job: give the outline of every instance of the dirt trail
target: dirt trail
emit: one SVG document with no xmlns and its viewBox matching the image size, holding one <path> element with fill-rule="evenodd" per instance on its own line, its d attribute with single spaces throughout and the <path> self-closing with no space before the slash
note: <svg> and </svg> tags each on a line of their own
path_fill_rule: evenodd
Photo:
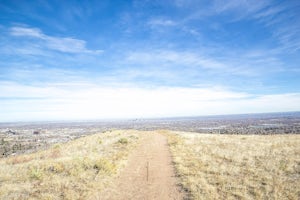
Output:
<svg viewBox="0 0 300 200">
<path fill-rule="evenodd" d="M 167 140 L 165 136 L 154 132 L 148 132 L 140 134 L 143 138 L 141 143 L 132 153 L 129 157 L 128 163 L 116 181 L 115 188 L 107 189 L 101 197 L 101 199 L 111 199 L 115 200 L 124 199 L 136 199 L 143 200 L 162 199 L 166 200 L 171 199 L 183 199 L 183 194 L 179 190 L 176 184 L 176 179 L 174 175 L 174 170 L 172 164 L 171 156 L 167 144 Z"/>
</svg>

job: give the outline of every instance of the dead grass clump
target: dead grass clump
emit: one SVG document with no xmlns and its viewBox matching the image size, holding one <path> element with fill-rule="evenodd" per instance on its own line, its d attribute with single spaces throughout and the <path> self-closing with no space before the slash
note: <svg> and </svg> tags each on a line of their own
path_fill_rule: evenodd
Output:
<svg viewBox="0 0 300 200">
<path fill-rule="evenodd" d="M 176 169 L 178 175 L 184 188 L 189 192 L 192 199 L 299 199 L 300 191 L 300 147 L 300 135 L 269 135 L 265 136 L 259 135 L 244 136 L 238 135 L 215 135 L 191 133 L 168 132 L 169 143 Z"/>
<path fill-rule="evenodd" d="M 66 172 L 66 167 L 64 163 L 60 162 L 55 162 L 53 163 L 52 163 L 46 167 L 45 166 L 45 170 L 49 172 L 59 174 L 57 173 L 62 173 Z"/>
<path fill-rule="evenodd" d="M 32 156 L 21 155 L 21 156 L 19 155 L 17 156 L 16 156 L 9 158 L 6 160 L 6 164 L 10 164 L 8 165 L 12 164 L 12 165 L 25 163 L 30 161 L 34 159 Z"/>
<path fill-rule="evenodd" d="M 50 153 L 49 158 L 55 159 L 61 156 L 61 152 L 59 148 L 55 148 L 51 150 Z"/>
</svg>

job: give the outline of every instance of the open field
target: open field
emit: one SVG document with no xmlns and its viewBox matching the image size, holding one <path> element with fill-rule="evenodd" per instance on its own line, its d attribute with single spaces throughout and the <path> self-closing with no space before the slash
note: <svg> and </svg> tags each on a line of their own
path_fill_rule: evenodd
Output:
<svg viewBox="0 0 300 200">
<path fill-rule="evenodd" d="M 100 128 L 92 127 L 93 132 L 99 130 L 98 134 L 89 134 L 88 129 L 78 127 L 65 129 L 61 136 L 58 128 L 48 129 L 46 133 L 33 134 L 33 129 L 23 129 L 19 127 L 16 134 L 3 132 L 2 136 L 5 146 L 22 142 L 24 149 L 6 154 L 0 160 L 0 199 L 121 199 L 125 196 L 131 199 L 140 199 L 144 197 L 150 199 L 184 199 L 236 199 L 300 199 L 300 134 L 251 135 L 215 134 L 162 130 L 149 131 L 131 130 L 117 130 L 100 132 Z M 32 152 L 26 150 L 26 145 L 34 146 L 38 144 L 42 144 Z M 180 185 L 179 189 L 176 184 Z"/>
<path fill-rule="evenodd" d="M 162 131 L 164 134 L 168 135 L 170 148 L 173 155 L 173 159 L 177 173 L 183 186 L 188 192 L 191 199 L 281 199 L 300 199 L 300 135 L 217 135 Z"/>
<path fill-rule="evenodd" d="M 171 155 L 168 147 L 167 138 L 163 135 L 153 131 L 118 130 L 86 136 L 61 144 L 56 144 L 46 150 L 42 150 L 35 153 L 19 155 L 14 155 L 0 159 L 0 199 L 92 199 L 145 199 L 183 199 L 185 193 L 180 191 L 172 163 Z"/>
<path fill-rule="evenodd" d="M 87 136 L 77 139 L 64 144 L 57 144 L 46 150 L 40 151 L 32 154 L 18 155 L 0 159 L 0 199 L 92 199 L 107 185 L 111 182 L 125 163 L 129 152 L 139 143 L 139 136 L 136 131 L 114 131 Z"/>
</svg>

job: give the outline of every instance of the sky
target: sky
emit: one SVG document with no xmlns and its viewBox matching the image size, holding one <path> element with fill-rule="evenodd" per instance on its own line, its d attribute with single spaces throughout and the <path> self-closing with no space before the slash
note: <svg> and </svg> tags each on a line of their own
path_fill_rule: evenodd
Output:
<svg viewBox="0 0 300 200">
<path fill-rule="evenodd" d="M 0 122 L 19 121 L 75 120 L 169 117 L 277 112 L 300 111 L 300 0 L 281 1 L 274 0 L 133 0 L 47 1 L 0 0 Z"/>
</svg>

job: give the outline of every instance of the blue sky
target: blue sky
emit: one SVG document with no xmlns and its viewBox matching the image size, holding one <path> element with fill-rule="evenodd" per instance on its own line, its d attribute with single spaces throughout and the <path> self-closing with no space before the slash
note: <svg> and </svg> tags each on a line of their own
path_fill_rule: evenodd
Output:
<svg viewBox="0 0 300 200">
<path fill-rule="evenodd" d="M 300 111 L 300 2 L 296 0 L 284 1 L 260 0 L 233 0 L 229 1 L 213 0 L 170 0 L 105 1 L 8 1 L 0 1 L 0 121 L 59 120 L 118 118 L 162 117 L 271 112 Z"/>
</svg>

